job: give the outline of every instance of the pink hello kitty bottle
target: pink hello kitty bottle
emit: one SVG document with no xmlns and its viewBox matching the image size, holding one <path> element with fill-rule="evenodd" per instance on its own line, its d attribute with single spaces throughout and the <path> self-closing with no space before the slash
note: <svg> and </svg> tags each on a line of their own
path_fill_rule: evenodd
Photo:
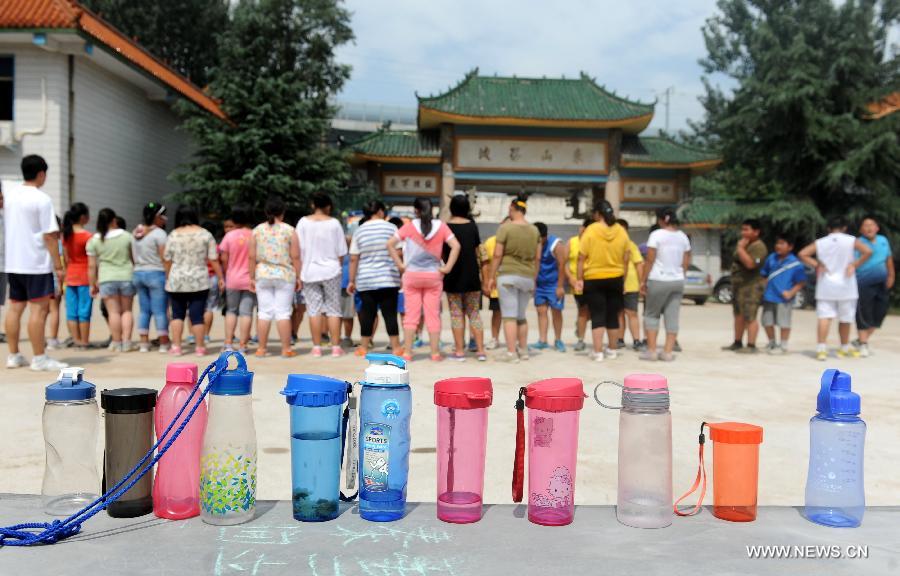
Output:
<svg viewBox="0 0 900 576">
<path fill-rule="evenodd" d="M 513 500 L 519 502 L 523 499 L 524 443 L 525 438 L 524 419 L 524 407 L 528 407 L 528 518 L 533 523 L 549 526 L 560 526 L 570 524 L 574 517 L 574 494 L 578 439 L 579 413 L 583 406 L 585 396 L 582 381 L 576 378 L 554 378 L 533 383 L 519 391 L 519 399 L 515 406 L 518 412 L 517 446 L 513 483 Z"/>
<path fill-rule="evenodd" d="M 452 523 L 471 523 L 481 520 L 488 419 L 488 410 L 492 402 L 492 384 L 490 379 L 478 377 L 463 377 L 443 380 L 435 383 L 434 400 L 437 410 L 437 515 L 440 520 Z"/>
</svg>

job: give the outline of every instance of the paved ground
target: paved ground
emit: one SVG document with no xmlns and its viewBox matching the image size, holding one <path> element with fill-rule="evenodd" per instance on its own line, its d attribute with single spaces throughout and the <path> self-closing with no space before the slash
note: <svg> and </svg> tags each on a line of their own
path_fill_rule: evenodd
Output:
<svg viewBox="0 0 900 576">
<path fill-rule="evenodd" d="M 510 503 L 510 481 L 514 447 L 516 390 L 523 385 L 545 377 L 570 376 L 583 378 L 588 388 L 605 379 L 621 380 L 627 373 L 658 370 L 670 379 L 674 428 L 674 481 L 676 495 L 686 490 L 696 471 L 696 436 L 700 421 L 737 420 L 761 425 L 766 429 L 761 459 L 760 503 L 768 505 L 802 505 L 808 453 L 808 419 L 813 415 L 821 370 L 836 366 L 854 375 L 854 388 L 862 395 L 863 416 L 868 424 L 866 486 L 869 505 L 897 505 L 900 492 L 900 399 L 895 371 L 900 362 L 900 318 L 890 317 L 874 342 L 872 359 L 817 362 L 810 357 L 814 344 L 814 315 L 810 310 L 795 313 L 794 353 L 785 357 L 743 356 L 718 350 L 731 339 L 730 308 L 712 303 L 700 308 L 686 303 L 682 317 L 684 351 L 673 364 L 639 362 L 633 352 L 599 365 L 584 356 L 547 352 L 514 366 L 494 362 L 434 363 L 423 359 L 412 364 L 414 407 L 409 498 L 415 501 L 435 501 L 435 422 L 431 391 L 434 380 L 471 374 L 493 378 L 496 402 L 491 411 L 485 502 Z M 260 453 L 259 496 L 264 499 L 289 499 L 290 493 L 288 410 L 279 391 L 288 372 L 312 372 L 348 379 L 359 379 L 366 362 L 354 357 L 313 359 L 304 354 L 290 361 L 277 358 L 249 361 L 256 372 L 254 405 Z M 40 492 L 44 455 L 41 430 L 43 387 L 56 376 L 21 370 L 0 372 L 0 433 L 5 440 L 0 447 L 0 493 L 36 493 Z M 616 502 L 617 414 L 598 407 L 591 399 L 582 412 L 576 502 L 580 504 L 610 504 Z M 104 351 L 80 352 L 58 351 L 55 356 L 86 368 L 88 378 L 102 388 L 130 386 L 162 387 L 165 359 L 156 353 L 112 355 Z M 572 340 L 571 301 L 566 313 L 566 341 Z M 221 342 L 222 319 L 217 318 L 213 339 Z M 308 352 L 309 341 L 300 342 L 300 353 Z M 93 334 L 95 341 L 105 337 L 99 328 Z M 5 357 L 8 348 L 0 344 L 0 356 Z"/>
</svg>

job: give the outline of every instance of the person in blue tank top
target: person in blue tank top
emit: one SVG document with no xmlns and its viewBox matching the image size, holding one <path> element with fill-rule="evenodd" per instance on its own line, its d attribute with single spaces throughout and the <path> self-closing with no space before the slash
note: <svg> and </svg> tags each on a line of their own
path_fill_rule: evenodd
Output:
<svg viewBox="0 0 900 576">
<path fill-rule="evenodd" d="M 541 260 L 536 284 L 535 301 L 538 317 L 539 341 L 530 347 L 536 350 L 542 350 L 550 348 L 548 341 L 549 320 L 548 311 L 552 317 L 555 336 L 554 348 L 560 352 L 565 352 L 566 348 L 562 340 L 562 326 L 563 322 L 562 313 L 564 307 L 565 289 L 564 284 L 565 276 L 565 268 L 568 256 L 566 243 L 562 242 L 554 235 L 549 235 L 548 228 L 544 223 L 538 221 L 535 225 L 540 232 L 542 244 Z"/>
<path fill-rule="evenodd" d="M 856 270 L 859 298 L 856 319 L 858 338 L 854 343 L 863 358 L 870 356 L 869 340 L 876 329 L 880 328 L 890 306 L 890 293 L 895 281 L 895 270 L 890 243 L 884 235 L 879 234 L 880 230 L 876 217 L 868 216 L 861 221 L 859 240 L 872 251 L 872 256 Z"/>
</svg>

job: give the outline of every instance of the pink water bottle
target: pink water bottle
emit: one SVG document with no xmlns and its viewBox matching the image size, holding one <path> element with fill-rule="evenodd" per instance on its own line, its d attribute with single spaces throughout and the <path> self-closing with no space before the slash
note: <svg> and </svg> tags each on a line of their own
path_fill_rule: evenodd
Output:
<svg viewBox="0 0 900 576">
<path fill-rule="evenodd" d="M 523 496 L 525 441 L 524 408 L 528 408 L 529 433 L 528 438 L 528 518 L 533 523 L 549 526 L 562 526 L 571 523 L 574 517 L 574 495 L 579 423 L 579 413 L 583 406 L 585 396 L 582 381 L 575 378 L 554 378 L 533 383 L 519 390 L 519 398 L 516 405 L 518 419 L 513 484 L 513 502 L 522 502 Z"/>
<path fill-rule="evenodd" d="M 177 439 L 158 463 L 153 490 L 154 514 L 159 517 L 176 520 L 199 516 L 200 451 L 207 422 L 207 408 L 204 401 L 198 408 Z M 198 375 L 198 365 L 187 363 L 169 363 L 166 368 L 166 384 L 159 394 L 155 414 L 155 427 L 157 438 L 164 432 L 187 400 L 197 381 Z M 167 438 L 171 437 L 188 414 L 186 409 Z"/>
<path fill-rule="evenodd" d="M 452 523 L 472 523 L 481 519 L 488 418 L 488 408 L 492 402 L 492 384 L 490 379 L 477 377 L 462 377 L 439 381 L 435 384 L 434 399 L 437 411 L 437 515 L 440 520 Z"/>
</svg>

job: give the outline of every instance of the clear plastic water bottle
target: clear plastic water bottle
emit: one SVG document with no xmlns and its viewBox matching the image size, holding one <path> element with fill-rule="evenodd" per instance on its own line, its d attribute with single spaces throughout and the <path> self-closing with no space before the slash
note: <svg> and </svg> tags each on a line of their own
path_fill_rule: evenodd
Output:
<svg viewBox="0 0 900 576">
<path fill-rule="evenodd" d="M 99 496 L 100 480 L 97 464 L 97 448 L 99 417 L 95 385 L 83 380 L 84 368 L 73 367 L 62 370 L 58 381 L 46 387 L 43 415 L 43 429 L 46 452 L 46 462 L 42 488 L 42 493 L 45 510 L 50 515 L 68 516 L 80 510 Z"/>
<path fill-rule="evenodd" d="M 370 354 L 366 356 L 370 364 L 361 383 L 359 461 L 360 476 L 359 505 L 360 516 L 366 520 L 383 522 L 401 519 L 405 512 L 409 463 L 410 436 L 411 394 L 407 364 L 401 357 L 385 354 Z"/>
<path fill-rule="evenodd" d="M 826 370 L 822 377 L 820 391 L 817 398 L 817 413 L 810 421 L 810 455 L 805 497 L 805 515 L 810 521 L 830 527 L 856 527 L 861 524 L 865 509 L 864 476 L 864 449 L 866 424 L 860 417 L 860 396 L 851 391 L 851 375 L 835 370 Z"/>
</svg>

